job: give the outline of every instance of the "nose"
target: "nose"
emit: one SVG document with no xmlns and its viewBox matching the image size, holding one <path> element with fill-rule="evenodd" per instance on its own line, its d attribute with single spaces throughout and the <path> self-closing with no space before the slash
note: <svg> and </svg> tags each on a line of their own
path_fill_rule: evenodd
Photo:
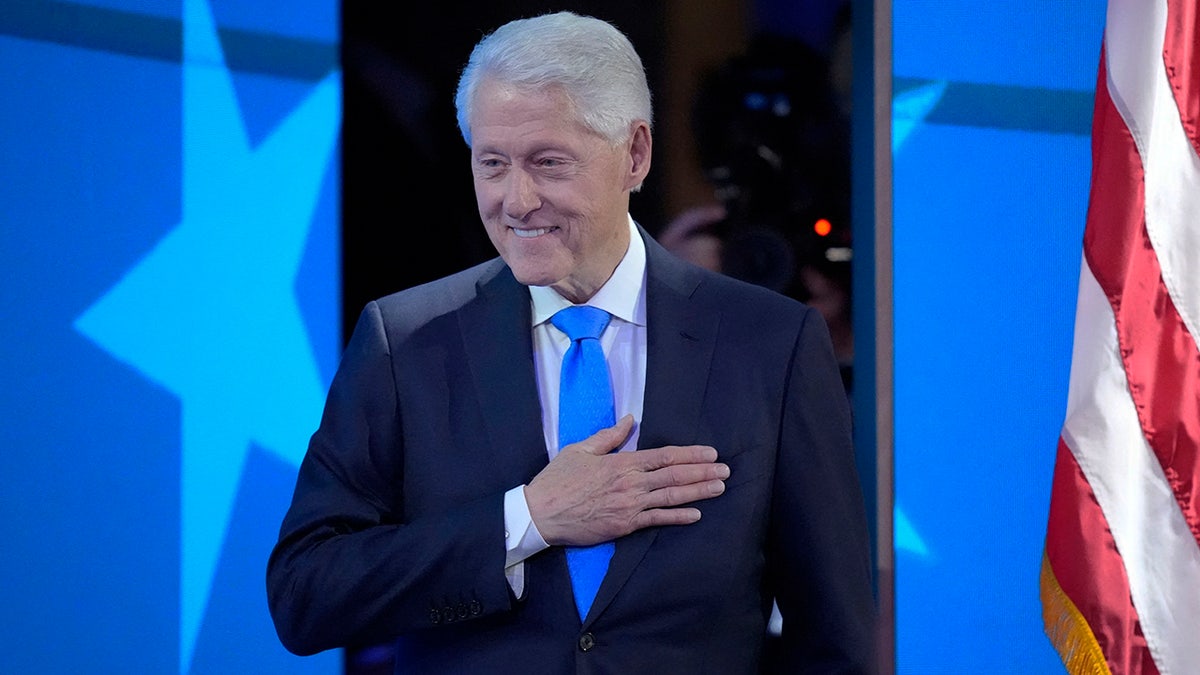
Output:
<svg viewBox="0 0 1200 675">
<path fill-rule="evenodd" d="M 526 172 L 519 170 L 512 170 L 508 175 L 507 186 L 504 203 L 505 212 L 508 217 L 518 220 L 523 220 L 532 212 L 539 208 L 541 204 L 534 181 Z"/>
</svg>

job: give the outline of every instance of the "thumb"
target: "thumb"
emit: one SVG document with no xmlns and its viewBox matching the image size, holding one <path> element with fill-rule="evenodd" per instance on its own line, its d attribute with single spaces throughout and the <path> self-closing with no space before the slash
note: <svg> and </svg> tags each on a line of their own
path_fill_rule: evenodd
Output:
<svg viewBox="0 0 1200 675">
<path fill-rule="evenodd" d="M 633 415 L 627 414 L 618 420 L 613 426 L 601 429 L 591 436 L 579 443 L 580 447 L 585 451 L 594 455 L 605 455 L 620 447 L 630 435 L 634 424 Z"/>
</svg>

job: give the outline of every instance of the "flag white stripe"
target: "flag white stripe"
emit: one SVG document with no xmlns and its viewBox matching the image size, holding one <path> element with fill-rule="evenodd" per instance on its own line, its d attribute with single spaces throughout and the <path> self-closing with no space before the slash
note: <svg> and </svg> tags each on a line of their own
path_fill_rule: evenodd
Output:
<svg viewBox="0 0 1200 675">
<path fill-rule="evenodd" d="M 1192 338 L 1200 336 L 1200 225 L 1200 159 L 1187 138 L 1167 76 L 1162 54 L 1163 40 L 1167 19 L 1166 0 L 1110 0 L 1105 38 L 1110 96 L 1134 137 L 1145 171 L 1146 226 L 1160 265 L 1167 290 Z"/>
</svg>

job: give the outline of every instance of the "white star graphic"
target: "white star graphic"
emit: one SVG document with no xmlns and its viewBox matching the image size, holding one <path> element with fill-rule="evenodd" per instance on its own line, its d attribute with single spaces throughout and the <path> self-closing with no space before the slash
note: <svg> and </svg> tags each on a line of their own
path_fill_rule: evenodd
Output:
<svg viewBox="0 0 1200 675">
<path fill-rule="evenodd" d="M 105 350 L 178 396 L 181 402 L 181 577 L 180 672 L 188 671 L 203 618 L 246 453 L 253 442 L 297 466 L 320 415 L 325 390 L 293 288 L 324 174 L 332 160 L 341 120 L 339 72 L 330 73 L 258 146 L 251 148 L 208 5 L 202 0 L 184 1 L 182 221 L 77 320 L 74 326 Z"/>
</svg>

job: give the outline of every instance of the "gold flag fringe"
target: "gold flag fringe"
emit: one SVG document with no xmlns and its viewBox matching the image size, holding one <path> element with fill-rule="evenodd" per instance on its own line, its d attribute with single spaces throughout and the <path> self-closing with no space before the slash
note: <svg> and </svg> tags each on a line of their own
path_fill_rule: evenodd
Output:
<svg viewBox="0 0 1200 675">
<path fill-rule="evenodd" d="M 1040 577 L 1040 594 L 1046 635 L 1059 654 L 1067 672 L 1071 675 L 1111 675 L 1106 659 L 1089 625 L 1076 606 L 1059 585 L 1048 558 L 1044 552 Z"/>
</svg>

